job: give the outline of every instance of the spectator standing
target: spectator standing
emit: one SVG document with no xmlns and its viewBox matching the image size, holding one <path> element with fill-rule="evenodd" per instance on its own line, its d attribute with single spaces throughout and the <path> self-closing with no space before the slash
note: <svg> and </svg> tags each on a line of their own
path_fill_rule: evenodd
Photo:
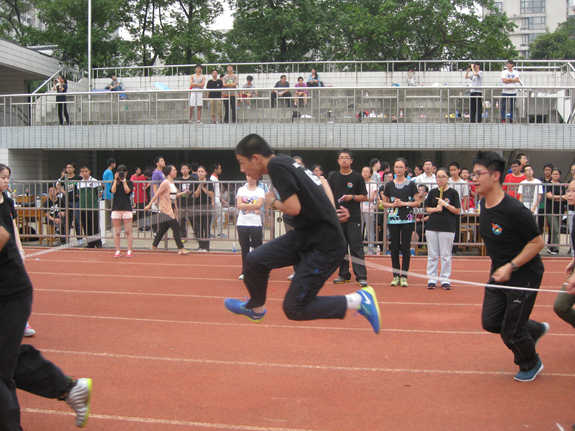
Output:
<svg viewBox="0 0 575 431">
<path fill-rule="evenodd" d="M 244 279 L 243 265 L 250 249 L 250 239 L 254 250 L 263 244 L 263 237 L 261 209 L 265 199 L 265 191 L 259 187 L 259 180 L 253 178 L 246 174 L 247 185 L 239 188 L 236 195 L 237 196 L 236 207 L 238 211 L 237 223 L 238 239 L 241 248 L 242 258 L 242 272 L 239 278 L 240 280 Z"/>
<path fill-rule="evenodd" d="M 199 179 L 197 172 L 199 167 L 199 164 L 196 162 L 192 162 L 190 165 L 190 171 L 191 169 L 190 176 L 191 178 L 196 181 Z"/>
<path fill-rule="evenodd" d="M 533 177 L 533 168 L 528 164 L 524 169 L 525 180 L 520 183 L 518 191 L 518 199 L 537 217 L 540 202 L 543 196 L 543 187 L 541 181 Z"/>
<path fill-rule="evenodd" d="M 304 107 L 307 107 L 308 90 L 295 90 L 295 95 L 296 99 L 294 102 L 294 108 L 297 108 L 298 105 L 297 98 L 303 98 L 304 102 Z M 307 86 L 303 79 L 304 78 L 300 76 L 299 78 L 298 76 L 298 81 L 295 85 L 296 88 L 306 88 Z"/>
<path fill-rule="evenodd" d="M 102 244 L 100 236 L 99 211 L 100 185 L 99 181 L 92 177 L 90 168 L 87 164 L 83 164 L 80 169 L 80 175 L 83 180 L 78 182 L 78 190 L 80 206 L 80 217 L 84 235 L 92 240 L 88 240 L 86 248 L 102 248 Z"/>
<path fill-rule="evenodd" d="M 225 113 L 224 120 L 225 124 L 230 122 L 230 112 L 231 114 L 231 122 L 234 123 L 236 122 L 236 92 L 230 91 L 223 95 L 224 97 L 228 97 L 228 100 L 224 102 Z M 227 75 L 224 76 L 223 81 L 223 87 L 227 89 L 234 89 L 238 87 L 239 81 L 239 77 L 234 74 L 233 67 L 232 65 L 227 65 Z"/>
<path fill-rule="evenodd" d="M 368 200 L 361 202 L 361 227 L 362 237 L 363 239 L 364 225 L 367 229 L 368 249 L 367 255 L 374 255 L 374 245 L 375 237 L 374 233 L 375 227 L 375 214 L 378 189 L 378 183 L 373 180 L 373 170 L 368 165 L 362 169 L 362 176 L 364 179 L 366 186 Z M 376 174 L 378 178 L 380 177 Z"/>
<path fill-rule="evenodd" d="M 421 175 L 424 171 L 423 170 L 423 165 L 419 165 L 419 164 L 414 166 L 414 174 L 416 178 Z"/>
<path fill-rule="evenodd" d="M 469 188 L 466 182 L 459 176 L 460 172 L 459 164 L 456 162 L 451 162 L 449 169 L 451 176 L 448 182 L 458 194 L 460 196 L 461 200 L 460 208 L 466 210 L 468 209 L 469 193 Z M 456 217 L 455 233 L 454 238 L 454 243 L 460 242 L 460 217 Z M 452 253 L 455 254 L 458 252 L 458 245 L 454 244 L 452 249 Z"/>
<path fill-rule="evenodd" d="M 404 158 L 399 158 L 394 161 L 395 180 L 386 183 L 382 199 L 379 203 L 385 208 L 391 209 L 388 214 L 387 224 L 390 236 L 390 241 L 391 257 L 394 277 L 391 283 L 392 286 L 397 286 L 408 287 L 407 276 L 408 270 L 409 272 L 411 240 L 415 225 L 415 219 L 412 209 L 420 206 L 419 194 L 416 183 L 409 180 L 404 176 L 407 169 L 407 162 Z M 402 262 L 400 267 L 399 253 L 401 249 L 402 256 Z"/>
<path fill-rule="evenodd" d="M 323 172 L 320 165 L 314 165 L 312 169 L 312 172 L 319 178 L 321 178 L 323 176 Z"/>
<path fill-rule="evenodd" d="M 308 78 L 307 86 L 310 87 L 318 87 L 322 86 L 320 77 L 315 68 L 312 68 L 310 74 Z"/>
<path fill-rule="evenodd" d="M 205 78 L 202 73 L 202 66 L 198 64 L 195 69 L 196 73 L 190 77 L 190 88 L 192 91 L 190 92 L 189 109 L 189 119 L 188 123 L 192 125 L 192 121 L 193 111 L 196 106 L 197 108 L 197 124 L 201 124 L 201 117 L 203 102 L 203 89 L 205 85 Z"/>
<path fill-rule="evenodd" d="M 187 238 L 187 231 L 186 222 L 188 219 L 193 231 L 193 184 L 194 178 L 191 177 L 190 172 L 190 167 L 187 163 L 183 163 L 180 167 L 181 176 L 177 177 L 175 180 L 178 190 L 181 194 L 179 198 L 180 207 L 179 218 L 181 229 L 182 240 Z"/>
<path fill-rule="evenodd" d="M 469 196 L 468 203 L 468 210 L 474 210 L 476 206 L 475 204 L 477 197 L 475 184 L 471 181 L 469 181 L 470 174 L 468 169 L 467 168 L 463 168 L 462 167 L 460 176 L 468 185 Z"/>
<path fill-rule="evenodd" d="M 108 233 L 112 230 L 111 216 L 111 212 L 113 195 L 110 190 L 114 179 L 114 175 L 113 170 L 116 166 L 116 161 L 112 158 L 108 158 L 106 164 L 107 164 L 107 168 L 104 172 L 103 176 L 104 188 L 105 214 L 105 228 Z"/>
<path fill-rule="evenodd" d="M 546 216 L 545 212 L 546 204 L 546 197 L 544 196 L 541 201 L 539 207 L 538 218 L 537 216 L 538 221 L 538 225 L 540 230 L 543 235 L 545 231 Z M 551 175 L 553 168 L 553 164 L 548 163 L 544 165 L 543 173 L 544 171 L 544 176 L 539 179 L 543 186 L 543 192 L 545 195 L 545 185 L 551 181 Z M 551 242 L 551 236 L 549 236 L 548 241 Z"/>
<path fill-rule="evenodd" d="M 518 155 L 517 153 L 516 159 L 519 160 L 520 164 L 520 172 L 523 173 L 524 173 L 524 167 L 529 164 L 527 156 L 523 153 L 519 153 Z M 511 168 L 510 168 L 508 172 L 508 173 L 512 173 L 513 172 Z"/>
<path fill-rule="evenodd" d="M 134 172 L 130 178 L 130 181 L 134 182 L 138 176 L 142 175 L 142 171 L 140 167 L 139 166 L 135 166 L 137 167 L 134 167 Z"/>
<path fill-rule="evenodd" d="M 506 69 L 502 70 L 501 80 L 503 88 L 500 111 L 502 124 L 506 122 L 513 123 L 514 119 L 514 115 L 515 99 L 517 95 L 517 87 L 520 83 L 519 72 L 514 69 L 514 61 L 509 59 L 506 63 Z M 506 113 L 507 101 L 509 101 L 509 117 L 506 121 Z"/>
<path fill-rule="evenodd" d="M 362 287 L 368 287 L 366 265 L 363 263 L 364 257 L 363 243 L 361 225 L 361 214 L 360 203 L 368 200 L 367 191 L 364 179 L 361 174 L 352 170 L 351 166 L 353 162 L 353 153 L 348 149 L 343 149 L 338 152 L 338 156 L 337 160 L 340 167 L 339 171 L 331 172 L 327 180 L 332 192 L 336 198 L 338 203 L 338 207 L 346 208 L 349 212 L 349 219 L 341 225 L 350 255 L 355 258 L 352 262 L 353 271 L 356 277 L 357 284 Z M 333 282 L 336 284 L 346 283 L 351 281 L 351 274 L 349 268 L 349 260 L 343 259 L 340 265 L 338 276 Z"/>
<path fill-rule="evenodd" d="M 290 107 L 290 100 L 288 99 L 292 97 L 291 91 L 287 90 L 272 90 L 271 95 L 271 107 L 274 108 L 276 103 L 276 98 L 287 98 L 286 103 L 287 107 Z M 290 86 L 288 81 L 286 75 L 281 75 L 280 81 L 276 82 L 274 88 L 289 88 Z M 279 108 L 279 103 L 278 106 Z"/>
<path fill-rule="evenodd" d="M 381 163 L 379 159 L 375 158 L 374 158 L 370 160 L 370 167 L 372 171 L 372 175 L 371 180 L 378 184 L 382 182 L 380 177 L 379 172 L 381 168 Z"/>
<path fill-rule="evenodd" d="M 56 101 L 58 106 L 58 113 L 59 121 L 60 125 L 64 125 L 63 122 L 63 116 L 65 117 L 67 125 L 70 125 L 70 121 L 67 109 L 67 99 L 66 95 L 68 87 L 66 77 L 65 79 L 61 74 L 55 82 L 53 89 L 55 91 L 57 91 Z"/>
<path fill-rule="evenodd" d="M 69 236 L 71 233 L 71 227 L 73 222 L 77 237 L 81 235 L 81 226 L 79 208 L 78 182 L 83 178 L 75 173 L 75 165 L 73 162 L 69 162 L 66 166 L 66 175 L 64 176 L 62 184 L 64 188 L 67 188 L 66 217 Z M 78 240 L 79 244 L 83 244 L 83 241 L 80 237 Z"/>
<path fill-rule="evenodd" d="M 213 124 L 216 124 L 216 113 L 221 124 L 223 122 L 222 117 L 222 91 L 209 91 L 208 93 L 210 112 Z M 218 78 L 218 73 L 217 69 L 212 69 L 212 79 L 208 80 L 206 85 L 206 89 L 223 89 L 223 81 Z"/>
<path fill-rule="evenodd" d="M 178 255 L 186 255 L 190 253 L 184 246 L 181 240 L 181 228 L 177 218 L 177 208 L 176 197 L 178 191 L 174 183 L 177 173 L 177 169 L 172 165 L 168 165 L 164 167 L 163 172 L 165 179 L 161 184 L 156 193 L 150 202 L 146 207 L 146 211 L 158 200 L 157 206 L 161 214 L 160 222 L 151 249 L 156 250 L 160 242 L 169 229 L 171 229 L 178 249 Z"/>
<path fill-rule="evenodd" d="M 526 180 L 526 176 L 521 172 L 521 164 L 519 160 L 513 160 L 510 165 L 511 167 L 512 173 L 506 175 L 504 180 L 503 191 L 507 192 L 511 197 L 518 198 L 518 191 L 519 185 L 522 181 Z M 508 184 L 512 183 L 512 185 Z"/>
<path fill-rule="evenodd" d="M 423 173 L 414 179 L 415 183 L 420 183 L 426 185 L 430 189 L 437 187 L 435 175 L 433 172 L 433 161 L 428 159 L 424 161 L 423 168 Z"/>
<path fill-rule="evenodd" d="M 207 172 L 205 167 L 199 166 L 197 171 L 199 183 L 195 186 L 194 195 L 194 220 L 193 224 L 195 234 L 199 244 L 198 252 L 208 252 L 210 247 L 210 223 L 209 216 L 212 206 L 210 201 L 214 198 L 214 183 L 206 179 Z"/>
<path fill-rule="evenodd" d="M 128 171 L 126 165 L 119 165 L 115 175 L 111 190 L 114 195 L 114 199 L 112 207 L 112 212 L 111 216 L 114 228 L 114 241 L 116 249 L 114 258 L 121 258 L 120 242 L 121 244 L 120 236 L 123 225 L 127 240 L 128 248 L 126 255 L 127 258 L 133 258 L 132 249 L 133 245 L 132 221 L 133 217 L 132 206 L 130 200 L 134 187 L 133 182 L 128 180 Z"/>
<path fill-rule="evenodd" d="M 460 194 L 453 188 L 449 187 L 447 168 L 439 168 L 436 175 L 438 187 L 429 192 L 425 201 L 425 211 L 430 214 L 425 226 L 426 232 L 428 256 L 427 272 L 428 280 L 428 289 L 434 289 L 439 282 L 444 290 L 450 290 L 451 260 L 454 239 L 457 234 L 458 221 L 461 208 Z M 438 278 L 438 265 L 441 258 L 441 272 Z"/>
<path fill-rule="evenodd" d="M 552 245 L 547 250 L 548 253 L 554 255 L 558 254 L 559 250 L 558 245 L 560 241 L 560 224 L 566 198 L 565 193 L 565 187 L 560 183 L 561 171 L 558 167 L 554 167 L 551 174 L 551 181 L 545 185 L 546 203 L 545 211 L 547 224 L 549 229 L 549 238 L 552 240 L 547 242 Z"/>
<path fill-rule="evenodd" d="M 150 197 L 150 201 L 153 199 L 159 187 L 164 180 L 163 170 L 165 166 L 165 159 L 161 156 L 156 156 L 154 161 L 156 168 L 153 172 L 151 178 Z M 151 206 L 155 214 L 153 216 L 152 231 L 155 233 L 158 227 L 157 204 Z"/>
<path fill-rule="evenodd" d="M 470 123 L 481 123 L 482 121 L 483 108 L 482 91 L 481 86 L 482 88 L 483 71 L 479 70 L 481 66 L 477 63 L 471 63 L 466 72 L 465 79 L 471 79 L 470 104 Z"/>
<path fill-rule="evenodd" d="M 221 189 L 219 181 L 219 176 L 222 172 L 222 168 L 220 163 L 214 163 L 212 166 L 212 173 L 210 177 L 210 181 L 214 183 L 213 189 L 214 193 L 213 203 L 214 211 L 211 222 L 210 231 L 215 232 L 217 237 L 224 238 L 228 236 L 222 233 L 222 206 L 226 206 L 228 204 L 226 202 L 222 202 L 221 193 Z"/>
<path fill-rule="evenodd" d="M 136 211 L 137 226 L 141 232 L 145 232 L 145 214 L 144 209 L 148 201 L 148 197 L 147 192 L 150 185 L 149 181 L 153 172 L 149 169 L 145 169 L 142 175 L 135 176 L 133 175 L 131 180 L 134 185 L 134 207 Z"/>
</svg>

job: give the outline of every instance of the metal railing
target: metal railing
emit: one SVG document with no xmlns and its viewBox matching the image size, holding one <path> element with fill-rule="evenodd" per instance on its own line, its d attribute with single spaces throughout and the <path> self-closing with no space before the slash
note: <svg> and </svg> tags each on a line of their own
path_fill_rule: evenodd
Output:
<svg viewBox="0 0 575 431">
<path fill-rule="evenodd" d="M 575 80 L 572 87 L 558 87 L 530 86 L 518 87 L 517 97 L 503 99 L 501 86 L 482 87 L 483 96 L 475 102 L 470 96 L 470 87 L 452 86 L 424 87 L 367 87 L 321 88 L 307 87 L 308 98 L 295 98 L 295 92 L 299 88 L 281 89 L 290 91 L 290 97 L 279 97 L 275 105 L 277 109 L 271 107 L 272 88 L 251 89 L 258 92 L 258 97 L 242 98 L 243 90 L 224 90 L 238 97 L 220 99 L 232 118 L 241 123 L 296 123 L 300 122 L 323 123 L 463 123 L 474 122 L 470 115 L 472 103 L 476 103 L 477 111 L 483 111 L 476 122 L 499 123 L 501 119 L 511 119 L 518 123 L 565 123 L 573 120 Z M 185 124 L 190 120 L 189 100 L 191 91 L 164 90 L 147 91 L 102 92 L 94 93 L 68 93 L 66 104 L 71 121 L 77 126 Z M 0 127 L 20 127 L 23 123 L 12 113 L 15 109 L 31 113 L 30 124 L 34 126 L 50 126 L 59 124 L 55 95 L 33 95 L 30 100 L 24 99 L 30 95 L 0 95 Z M 209 103 L 218 101 L 204 96 L 202 116 L 202 122 L 212 124 Z M 503 118 L 500 110 L 506 100 L 507 112 Z M 196 123 L 198 109 L 194 109 L 192 121 Z M 514 106 L 512 116 L 509 108 L 512 101 Z M 221 122 L 218 114 L 215 122 Z"/>
<path fill-rule="evenodd" d="M 81 199 L 76 204 L 66 191 L 72 191 L 78 182 L 66 180 L 60 181 L 11 181 L 11 197 L 15 200 L 21 239 L 25 242 L 37 241 L 42 245 L 80 244 L 85 238 L 92 239 L 96 238 L 113 244 L 113 231 L 111 226 L 105 226 L 111 215 L 111 206 L 107 207 L 103 200 L 99 200 L 97 208 L 88 208 Z M 193 199 L 186 202 L 186 198 L 178 198 L 179 220 L 188 242 L 184 245 L 193 251 L 196 247 L 192 241 L 211 241 L 213 250 L 230 251 L 235 247 L 239 252 L 239 244 L 236 226 L 237 214 L 234 192 L 244 185 L 245 181 L 220 181 L 220 186 L 228 190 L 230 197 L 227 205 L 223 205 L 219 211 L 214 205 L 206 212 L 205 208 L 200 208 Z M 570 247 L 570 233 L 574 211 L 563 204 L 557 212 L 543 197 L 539 210 L 534 216 L 541 228 L 548 247 Z M 473 208 L 464 208 L 459 217 L 459 239 L 453 243 L 465 250 L 470 249 L 484 255 L 484 246 L 479 231 L 480 210 L 476 200 Z M 149 248 L 160 220 L 157 209 L 145 211 L 143 202 L 133 202 L 132 234 L 136 243 L 135 248 Z M 367 223 L 373 223 L 374 238 L 363 237 L 366 249 L 375 251 L 378 246 L 384 255 L 389 249 L 389 241 L 387 233 L 387 211 L 374 206 L 367 219 Z M 265 242 L 286 233 L 281 212 L 263 209 L 261 214 Z M 425 207 L 414 210 L 420 240 L 412 242 L 412 247 L 418 250 L 425 245 Z M 164 249 L 173 249 L 172 234 L 170 230 L 162 240 Z M 48 189 L 56 184 L 56 198 L 47 197 Z M 84 183 L 98 182 L 101 191 L 106 182 L 93 180 Z M 186 182 L 193 188 L 205 182 Z M 519 184 L 505 184 L 513 192 Z M 151 183 L 135 181 L 134 184 L 145 186 Z M 122 243 L 125 248 L 125 233 L 121 233 Z M 209 234 L 200 234 L 207 226 Z M 269 182 L 262 181 L 266 186 L 270 187 Z"/>
</svg>

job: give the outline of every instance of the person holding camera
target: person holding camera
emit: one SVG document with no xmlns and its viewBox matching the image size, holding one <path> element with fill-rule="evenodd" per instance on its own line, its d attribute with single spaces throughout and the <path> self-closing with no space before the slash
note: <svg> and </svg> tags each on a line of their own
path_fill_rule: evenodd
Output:
<svg viewBox="0 0 575 431">
<path fill-rule="evenodd" d="M 477 63 L 471 63 L 466 72 L 465 79 L 471 79 L 470 104 L 470 123 L 481 123 L 482 121 L 483 108 L 482 103 L 482 88 L 483 71 L 480 70 L 481 66 Z"/>
<path fill-rule="evenodd" d="M 61 74 L 54 82 L 53 91 L 55 91 L 59 94 L 56 96 L 56 100 L 58 107 L 58 113 L 59 121 L 60 125 L 64 125 L 63 122 L 63 116 L 65 117 L 67 125 L 70 125 L 70 121 L 69 116 L 67 110 L 67 99 L 65 94 L 68 88 L 67 81 Z"/>
<path fill-rule="evenodd" d="M 128 180 L 128 171 L 126 165 L 123 164 L 118 166 L 110 191 L 114 194 L 112 205 L 112 210 L 111 217 L 114 229 L 114 241 L 116 249 L 114 257 L 121 258 L 120 241 L 121 226 L 123 222 L 125 232 L 128 244 L 127 258 L 133 258 L 132 247 L 133 243 L 132 224 L 133 215 L 131 201 L 131 195 L 134 189 L 133 182 Z"/>
</svg>

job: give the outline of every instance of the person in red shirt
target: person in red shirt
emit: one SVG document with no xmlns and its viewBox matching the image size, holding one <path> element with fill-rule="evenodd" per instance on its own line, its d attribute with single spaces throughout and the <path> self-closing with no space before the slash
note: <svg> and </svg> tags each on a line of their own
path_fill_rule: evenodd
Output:
<svg viewBox="0 0 575 431">
<path fill-rule="evenodd" d="M 518 192 L 519 185 L 522 181 L 526 180 L 526 176 L 521 173 L 521 163 L 518 159 L 511 162 L 511 166 L 512 173 L 506 175 L 504 181 L 503 190 L 512 197 L 518 198 Z M 515 183 L 512 185 L 507 183 Z"/>
<path fill-rule="evenodd" d="M 144 221 L 145 217 L 144 208 L 148 201 L 146 190 L 149 187 L 150 183 L 145 181 L 149 181 L 151 177 L 150 171 L 146 169 L 143 174 L 138 175 L 134 174 L 131 179 L 134 183 L 134 207 L 136 210 L 136 214 L 137 224 L 140 231 L 145 231 Z"/>
<path fill-rule="evenodd" d="M 480 200 L 477 197 L 475 184 L 472 180 L 470 183 L 469 178 L 470 174 L 468 169 L 466 168 L 462 168 L 461 170 L 460 177 L 465 181 L 469 183 L 469 191 L 468 208 L 464 208 L 464 210 L 474 210 L 475 208 L 475 202 Z"/>
</svg>

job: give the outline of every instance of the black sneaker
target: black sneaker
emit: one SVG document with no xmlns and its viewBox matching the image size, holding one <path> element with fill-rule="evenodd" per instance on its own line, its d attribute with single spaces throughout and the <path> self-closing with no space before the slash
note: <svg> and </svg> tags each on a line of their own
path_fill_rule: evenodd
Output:
<svg viewBox="0 0 575 431">
<path fill-rule="evenodd" d="M 435 289 L 436 287 L 436 283 L 433 283 L 429 282 L 427 288 L 430 289 Z"/>
<path fill-rule="evenodd" d="M 451 286 L 450 283 L 443 283 L 442 286 L 443 289 L 446 290 L 451 290 Z"/>
</svg>

